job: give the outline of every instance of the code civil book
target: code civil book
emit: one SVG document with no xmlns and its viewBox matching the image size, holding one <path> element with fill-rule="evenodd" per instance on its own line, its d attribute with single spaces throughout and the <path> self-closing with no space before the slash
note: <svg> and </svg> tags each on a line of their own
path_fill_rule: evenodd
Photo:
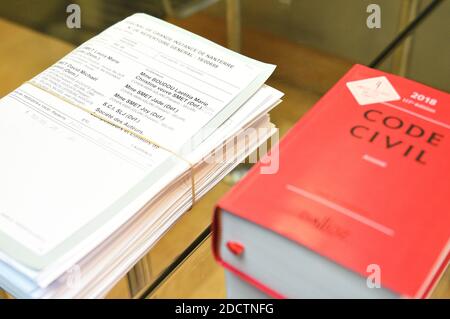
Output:
<svg viewBox="0 0 450 319">
<path fill-rule="evenodd" d="M 279 170 L 274 174 L 264 174 L 260 171 L 265 158 L 250 171 L 247 176 L 219 201 L 214 216 L 214 254 L 219 263 L 226 268 L 229 297 L 344 298 L 423 298 L 428 296 L 449 263 L 450 211 L 450 98 L 449 94 L 410 80 L 360 65 L 354 65 L 287 134 L 268 156 L 279 157 Z"/>
</svg>

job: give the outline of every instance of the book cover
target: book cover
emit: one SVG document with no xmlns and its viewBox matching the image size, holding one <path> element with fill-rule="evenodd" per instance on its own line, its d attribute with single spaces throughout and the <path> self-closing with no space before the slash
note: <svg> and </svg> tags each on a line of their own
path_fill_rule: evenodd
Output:
<svg viewBox="0 0 450 319">
<path fill-rule="evenodd" d="M 226 211 L 289 239 L 364 277 L 368 277 L 375 266 L 380 270 L 382 285 L 404 297 L 425 297 L 449 261 L 450 238 L 450 138 L 449 133 L 450 123 L 449 94 L 398 76 L 392 75 L 360 65 L 355 65 L 288 133 L 268 156 L 279 156 L 279 170 L 274 174 L 261 174 L 262 163 L 255 165 L 245 178 L 230 191 L 217 205 L 214 223 L 214 252 L 217 260 L 236 274 L 240 271 L 221 258 L 221 249 L 218 244 L 221 232 L 221 212 Z M 252 273 L 239 273 L 240 277 L 256 285 L 272 296 L 283 295 L 252 277 Z"/>
</svg>

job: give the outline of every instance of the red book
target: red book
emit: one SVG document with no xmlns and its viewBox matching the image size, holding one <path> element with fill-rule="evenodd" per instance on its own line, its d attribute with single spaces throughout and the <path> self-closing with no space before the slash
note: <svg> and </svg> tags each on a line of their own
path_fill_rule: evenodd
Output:
<svg viewBox="0 0 450 319">
<path fill-rule="evenodd" d="M 246 177 L 221 199 L 217 206 L 214 219 L 214 253 L 216 258 L 232 275 L 274 297 L 297 297 L 308 296 L 309 291 L 317 291 L 310 296 L 325 296 L 320 291 L 330 291 L 330 296 L 373 297 L 426 297 L 449 262 L 450 234 L 450 95 L 422 84 L 356 64 L 287 134 L 275 148 L 253 167 Z M 268 175 L 263 169 L 277 161 L 278 171 Z M 355 294 L 346 294 L 345 282 L 351 282 L 360 288 L 351 289 Z M 379 286 L 388 294 L 371 293 Z M 321 275 L 329 279 L 315 286 Z"/>
</svg>

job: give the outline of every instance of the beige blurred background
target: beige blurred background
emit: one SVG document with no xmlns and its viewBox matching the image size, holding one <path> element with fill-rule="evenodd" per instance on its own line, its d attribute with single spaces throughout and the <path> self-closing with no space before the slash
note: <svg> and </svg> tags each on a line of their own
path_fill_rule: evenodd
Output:
<svg viewBox="0 0 450 319">
<path fill-rule="evenodd" d="M 243 26 L 261 30 L 301 45 L 317 49 L 353 63 L 367 64 L 380 52 L 408 21 L 429 4 L 432 0 L 313 0 L 241 0 L 241 19 Z M 226 1 L 214 0 L 87 0 L 16 0 L 12 2 L 3 0 L 0 4 L 0 17 L 15 21 L 45 33 L 58 37 L 75 44 L 79 44 L 113 23 L 135 12 L 145 12 L 163 18 L 168 16 L 167 3 L 176 10 L 181 11 L 191 6 L 200 8 L 204 14 L 224 19 L 226 10 Z M 450 90 L 450 22 L 450 1 L 444 1 L 412 35 L 407 52 L 392 54 L 380 67 L 384 70 L 397 73 L 446 91 Z M 68 29 L 65 25 L 66 14 L 65 9 L 70 2 L 80 4 L 82 11 L 82 29 Z M 371 2 L 380 5 L 382 26 L 380 29 L 369 29 L 366 25 L 367 16 L 366 9 Z M 405 61 L 400 61 L 402 53 L 406 60 L 406 66 L 400 66 Z M 269 37 L 267 43 L 267 50 L 271 49 Z M 279 65 L 285 61 L 273 61 Z"/>
</svg>

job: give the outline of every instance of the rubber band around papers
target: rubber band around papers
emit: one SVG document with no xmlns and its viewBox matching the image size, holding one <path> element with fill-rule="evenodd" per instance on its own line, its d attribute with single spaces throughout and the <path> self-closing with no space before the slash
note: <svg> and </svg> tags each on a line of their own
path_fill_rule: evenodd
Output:
<svg viewBox="0 0 450 319">
<path fill-rule="evenodd" d="M 196 203 L 196 192 L 195 187 L 194 166 L 191 162 L 183 157 L 177 153 L 146 137 L 133 131 L 114 122 L 90 110 L 83 106 L 76 104 L 69 100 L 52 91 L 37 84 L 31 81 L 26 81 L 25 84 L 28 84 L 57 98 L 87 113 L 88 113 L 96 118 L 101 120 L 134 136 L 150 144 L 152 144 L 170 153 L 176 157 L 189 165 L 190 175 L 191 176 L 192 206 Z"/>
</svg>

